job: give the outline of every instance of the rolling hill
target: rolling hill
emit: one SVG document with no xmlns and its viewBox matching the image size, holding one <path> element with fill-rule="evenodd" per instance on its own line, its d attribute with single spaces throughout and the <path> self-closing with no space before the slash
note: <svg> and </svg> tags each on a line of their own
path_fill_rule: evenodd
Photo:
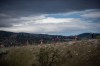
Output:
<svg viewBox="0 0 100 66">
<path fill-rule="evenodd" d="M 43 42 L 44 43 L 50 43 L 58 41 L 62 42 L 63 41 L 67 41 L 72 40 L 76 37 L 74 36 L 67 36 L 55 35 L 41 34 L 37 34 L 23 33 L 17 33 L 5 31 L 0 31 L 0 44 L 2 44 L 6 46 L 18 45 L 22 45 L 25 44 L 23 45 L 28 44 L 40 44 L 41 39 Z M 92 33 L 84 33 L 77 35 L 78 37 L 78 39 L 91 39 L 92 38 Z M 95 39 L 96 37 L 96 36 L 100 35 L 100 34 L 96 33 L 93 34 L 94 36 Z"/>
</svg>

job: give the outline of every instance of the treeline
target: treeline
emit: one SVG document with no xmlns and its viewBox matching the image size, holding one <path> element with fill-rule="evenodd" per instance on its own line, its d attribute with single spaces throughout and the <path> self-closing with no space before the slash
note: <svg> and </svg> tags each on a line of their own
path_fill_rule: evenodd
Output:
<svg viewBox="0 0 100 66">
<path fill-rule="evenodd" d="M 19 45 L 32 44 L 40 44 L 42 40 L 43 43 L 50 43 L 60 41 L 61 42 L 66 41 L 64 40 L 68 37 L 65 36 L 55 35 L 41 34 L 36 34 L 22 33 L 17 33 L 9 32 L 1 31 L 0 34 L 0 44 L 4 44 L 6 46 L 10 45 L 8 46 L 15 45 Z"/>
<path fill-rule="evenodd" d="M 51 43 L 62 42 L 74 40 L 77 36 L 77 40 L 86 39 L 95 39 L 95 38 L 100 36 L 100 34 L 96 33 L 84 33 L 79 35 L 71 36 L 67 36 L 55 35 L 41 34 L 37 34 L 23 33 L 16 33 L 4 31 L 0 31 L 0 45 L 9 46 L 23 45 L 32 44 L 42 44 L 40 43 L 49 44 Z"/>
</svg>

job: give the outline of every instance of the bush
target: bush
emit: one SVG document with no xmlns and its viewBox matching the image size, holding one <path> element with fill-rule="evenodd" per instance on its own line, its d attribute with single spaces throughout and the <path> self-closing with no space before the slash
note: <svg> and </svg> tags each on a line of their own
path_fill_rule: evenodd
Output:
<svg viewBox="0 0 100 66">
<path fill-rule="evenodd" d="M 53 66 L 54 65 L 59 66 L 60 62 L 59 64 L 60 60 L 59 50 L 53 47 L 42 47 L 44 48 L 40 48 L 40 51 L 38 55 L 37 54 L 38 58 L 38 59 L 40 66 Z"/>
</svg>

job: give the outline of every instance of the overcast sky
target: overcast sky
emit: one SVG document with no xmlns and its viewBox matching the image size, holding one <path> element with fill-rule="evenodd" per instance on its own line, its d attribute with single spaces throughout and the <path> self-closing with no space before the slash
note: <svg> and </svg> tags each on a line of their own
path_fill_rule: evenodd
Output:
<svg viewBox="0 0 100 66">
<path fill-rule="evenodd" d="M 67 35 L 73 35 L 87 32 L 100 33 L 100 0 L 0 0 L 0 30 L 10 31 L 15 32 L 19 32 L 36 33 L 50 34 Z"/>
</svg>

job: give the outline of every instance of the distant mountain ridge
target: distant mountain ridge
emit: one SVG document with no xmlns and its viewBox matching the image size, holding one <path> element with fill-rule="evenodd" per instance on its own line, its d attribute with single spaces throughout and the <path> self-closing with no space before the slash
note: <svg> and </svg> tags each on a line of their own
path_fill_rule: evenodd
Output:
<svg viewBox="0 0 100 66">
<path fill-rule="evenodd" d="M 82 38 L 91 39 L 93 34 L 94 40 L 98 35 L 99 37 L 100 33 L 81 33 L 83 34 L 79 34 L 78 37 L 84 39 Z"/>
<path fill-rule="evenodd" d="M 67 36 L 55 35 L 41 34 L 36 34 L 24 33 L 20 32 L 22 33 L 17 33 L 5 31 L 0 31 L 0 44 L 2 44 L 6 46 L 7 46 L 11 45 L 9 46 L 13 45 L 18 45 L 31 44 L 40 44 L 41 39 L 43 42 L 44 43 L 49 43 L 58 41 L 63 42 L 61 41 L 72 40 L 76 37 L 74 36 Z M 91 39 L 91 37 L 92 33 L 84 33 L 77 35 L 79 39 Z M 100 35 L 99 33 L 94 33 L 94 35 L 95 37 L 99 35 Z M 59 40 L 55 40 L 58 38 L 59 38 Z"/>
<path fill-rule="evenodd" d="M 33 44 L 39 44 L 42 39 L 44 43 L 49 43 L 55 40 L 52 39 L 57 39 L 55 38 L 59 37 L 60 41 L 64 41 L 65 38 L 66 40 L 66 36 L 55 35 L 41 34 L 37 34 L 23 33 L 17 33 L 4 31 L 0 31 L 0 44 L 9 45 L 15 45 L 28 44 L 26 43 Z"/>
</svg>

